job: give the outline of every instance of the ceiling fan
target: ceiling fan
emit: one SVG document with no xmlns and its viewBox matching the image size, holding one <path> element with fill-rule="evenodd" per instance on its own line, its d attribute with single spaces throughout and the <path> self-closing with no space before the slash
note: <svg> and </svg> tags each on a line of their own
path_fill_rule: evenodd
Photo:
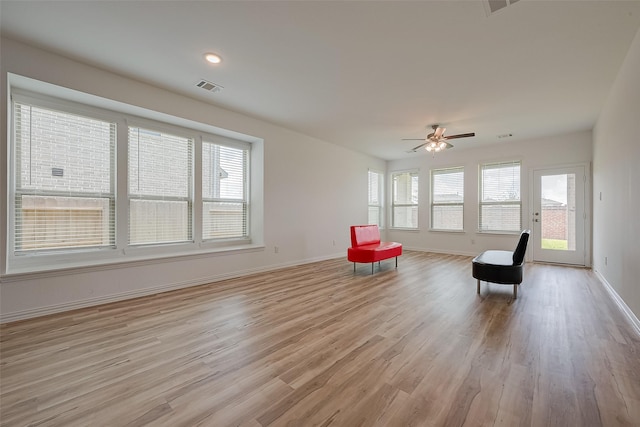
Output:
<svg viewBox="0 0 640 427">
<path fill-rule="evenodd" d="M 438 152 L 453 147 L 453 145 L 448 142 L 448 140 L 475 136 L 475 133 L 467 133 L 448 136 L 443 135 L 446 129 L 437 125 L 432 125 L 433 132 L 428 134 L 425 139 L 401 139 L 404 141 L 425 141 L 407 152 L 414 152 L 423 147 L 430 152 Z"/>
</svg>

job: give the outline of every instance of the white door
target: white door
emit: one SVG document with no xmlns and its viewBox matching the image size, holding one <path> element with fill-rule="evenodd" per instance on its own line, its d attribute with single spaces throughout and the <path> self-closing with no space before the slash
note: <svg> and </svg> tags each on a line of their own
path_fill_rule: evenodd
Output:
<svg viewBox="0 0 640 427">
<path fill-rule="evenodd" d="M 584 266 L 586 261 L 585 236 L 586 217 L 585 212 L 585 197 L 586 173 L 584 165 L 558 168 L 534 170 L 533 190 L 532 239 L 533 255 L 534 261 L 569 264 Z"/>
</svg>

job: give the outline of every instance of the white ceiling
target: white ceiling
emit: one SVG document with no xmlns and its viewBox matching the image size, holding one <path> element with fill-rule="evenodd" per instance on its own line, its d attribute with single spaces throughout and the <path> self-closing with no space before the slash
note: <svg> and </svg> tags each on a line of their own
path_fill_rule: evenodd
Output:
<svg viewBox="0 0 640 427">
<path fill-rule="evenodd" d="M 406 154 L 417 142 L 401 142 L 402 138 L 424 138 L 427 126 L 436 123 L 447 127 L 447 134 L 475 132 L 476 137 L 451 141 L 457 149 L 554 135 L 592 128 L 632 40 L 640 26 L 640 1 L 548 1 L 522 0 L 489 16 L 482 1 L 350 1 L 249 2 L 135 1 L 5 1 L 0 1 L 1 35 L 44 48 L 114 72 L 299 131 L 305 134 L 389 160 L 425 154 Z M 194 86 L 202 78 L 224 86 L 222 93 L 210 93 Z M 214 68 L 203 61 L 204 52 L 218 52 L 224 63 Z M 513 133 L 513 138 L 497 140 L 497 134 Z"/>
</svg>

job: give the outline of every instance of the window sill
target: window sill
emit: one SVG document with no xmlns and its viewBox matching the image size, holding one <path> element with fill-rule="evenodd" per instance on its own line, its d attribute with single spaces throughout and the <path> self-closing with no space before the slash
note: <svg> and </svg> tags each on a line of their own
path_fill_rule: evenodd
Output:
<svg viewBox="0 0 640 427">
<path fill-rule="evenodd" d="M 266 246 L 255 244 L 243 244 L 245 245 L 229 246 L 212 248 L 204 250 L 196 250 L 180 253 L 174 253 L 163 255 L 141 255 L 124 259 L 109 259 L 99 263 L 93 261 L 73 264 L 69 263 L 61 265 L 26 265 L 8 269 L 8 272 L 0 277 L 0 282 L 5 283 L 30 279 L 36 279 L 50 277 L 92 272 L 162 263 L 170 261 L 174 261 L 194 259 L 226 255 L 263 251 Z"/>
<path fill-rule="evenodd" d="M 420 229 L 418 228 L 403 228 L 391 227 L 387 229 L 389 230 L 387 231 L 394 231 L 411 232 L 420 232 Z"/>
<path fill-rule="evenodd" d="M 467 233 L 463 230 L 456 230 L 438 229 L 429 229 L 430 232 L 445 233 L 463 234 Z"/>
</svg>

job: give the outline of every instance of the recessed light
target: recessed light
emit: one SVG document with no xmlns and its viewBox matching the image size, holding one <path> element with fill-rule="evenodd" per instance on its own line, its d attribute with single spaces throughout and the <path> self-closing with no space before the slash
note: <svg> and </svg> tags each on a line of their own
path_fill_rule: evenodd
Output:
<svg viewBox="0 0 640 427">
<path fill-rule="evenodd" d="M 206 53 L 204 56 L 205 60 L 213 64 L 218 64 L 222 62 L 222 58 L 218 55 L 214 53 Z"/>
</svg>

